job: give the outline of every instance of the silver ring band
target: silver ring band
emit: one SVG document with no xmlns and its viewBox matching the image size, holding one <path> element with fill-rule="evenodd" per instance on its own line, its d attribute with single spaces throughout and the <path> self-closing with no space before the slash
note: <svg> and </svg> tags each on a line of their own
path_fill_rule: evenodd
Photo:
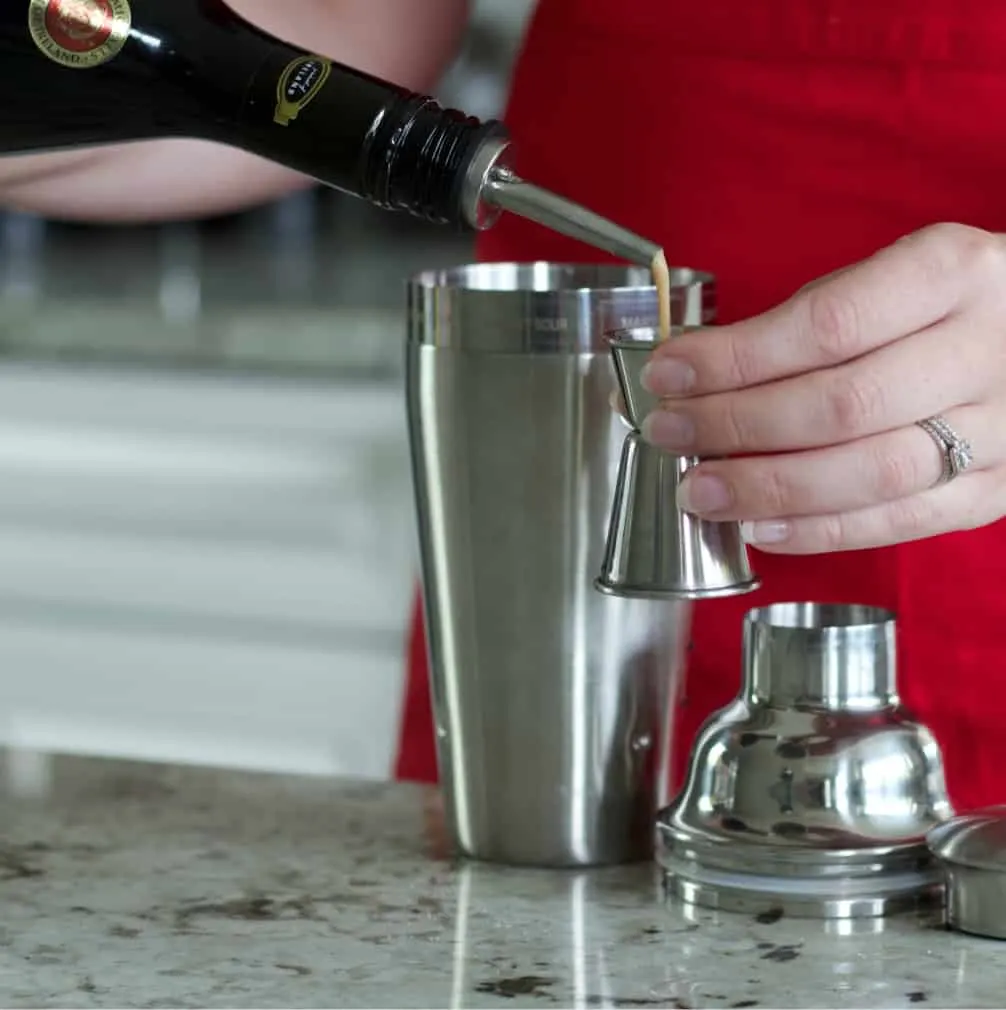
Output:
<svg viewBox="0 0 1006 1010">
<path fill-rule="evenodd" d="M 937 444 L 943 459 L 943 470 L 935 485 L 947 483 L 966 471 L 974 463 L 974 454 L 970 443 L 959 435 L 940 414 L 916 422 Z"/>
</svg>

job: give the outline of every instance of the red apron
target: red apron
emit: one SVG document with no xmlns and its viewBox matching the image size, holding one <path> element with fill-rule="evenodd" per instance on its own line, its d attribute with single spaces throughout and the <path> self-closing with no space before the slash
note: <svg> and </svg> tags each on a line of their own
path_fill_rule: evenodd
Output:
<svg viewBox="0 0 1006 1010">
<path fill-rule="evenodd" d="M 769 308 L 815 277 L 857 260 L 913 230 L 944 219 L 1006 233 L 1006 3 L 993 0 L 541 0 L 517 71 L 507 118 L 518 145 L 517 171 L 664 243 L 670 262 L 714 272 L 719 280 L 720 322 L 732 321 Z M 732 698 L 739 687 L 741 620 L 747 608 L 776 600 L 858 602 L 891 607 L 899 614 L 900 689 L 905 703 L 934 731 L 944 750 L 952 800 L 961 809 L 1006 798 L 1006 522 L 985 529 L 882 550 L 799 558 L 753 555 L 765 588 L 754 595 L 698 605 L 675 758 L 678 781 L 701 721 Z M 398 773 L 429 781 L 436 775 L 422 633 L 417 614 L 410 650 L 410 681 Z M 510 216 L 482 238 L 479 257 L 486 260 L 597 260 L 593 251 Z"/>
</svg>

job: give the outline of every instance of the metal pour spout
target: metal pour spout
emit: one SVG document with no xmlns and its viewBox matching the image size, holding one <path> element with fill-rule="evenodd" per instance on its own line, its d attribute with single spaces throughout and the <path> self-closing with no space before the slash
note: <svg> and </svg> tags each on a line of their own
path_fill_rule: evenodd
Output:
<svg viewBox="0 0 1006 1010">
<path fill-rule="evenodd" d="M 661 250 L 660 246 L 563 197 L 525 181 L 504 166 L 494 165 L 488 173 L 481 192 L 482 199 L 490 205 L 519 215 L 567 236 L 584 242 L 627 261 L 648 267 L 652 266 L 654 259 Z"/>
</svg>

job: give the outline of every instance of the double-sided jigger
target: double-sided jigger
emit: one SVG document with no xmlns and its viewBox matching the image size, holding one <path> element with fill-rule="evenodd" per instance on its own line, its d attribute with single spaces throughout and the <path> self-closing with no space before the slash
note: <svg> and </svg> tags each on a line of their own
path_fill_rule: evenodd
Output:
<svg viewBox="0 0 1006 1010">
<path fill-rule="evenodd" d="M 677 504 L 677 491 L 686 473 L 699 462 L 698 458 L 677 456 L 644 442 L 640 432 L 642 421 L 660 402 L 641 386 L 642 371 L 659 342 L 655 328 L 643 327 L 612 332 L 609 343 L 631 430 L 623 444 L 601 574 L 594 584 L 601 592 L 620 597 L 700 599 L 737 595 L 757 589 L 760 583 L 752 573 L 738 522 L 711 522 L 682 511 Z"/>
</svg>

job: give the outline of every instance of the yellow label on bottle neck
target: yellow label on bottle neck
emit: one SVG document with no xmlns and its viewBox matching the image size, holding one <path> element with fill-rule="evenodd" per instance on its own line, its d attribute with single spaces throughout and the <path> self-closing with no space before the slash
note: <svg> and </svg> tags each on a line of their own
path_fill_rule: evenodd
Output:
<svg viewBox="0 0 1006 1010">
<path fill-rule="evenodd" d="M 30 0 L 28 22 L 31 37 L 42 53 L 64 67 L 86 69 L 100 66 L 117 56 L 128 40 L 131 29 L 131 10 L 129 0 Z"/>
<path fill-rule="evenodd" d="M 331 61 L 322 57 L 304 56 L 296 59 L 288 65 L 281 76 L 277 86 L 277 102 L 274 119 L 277 124 L 287 126 L 298 117 L 299 113 L 311 103 L 323 87 L 331 73 L 332 67 Z"/>
</svg>

